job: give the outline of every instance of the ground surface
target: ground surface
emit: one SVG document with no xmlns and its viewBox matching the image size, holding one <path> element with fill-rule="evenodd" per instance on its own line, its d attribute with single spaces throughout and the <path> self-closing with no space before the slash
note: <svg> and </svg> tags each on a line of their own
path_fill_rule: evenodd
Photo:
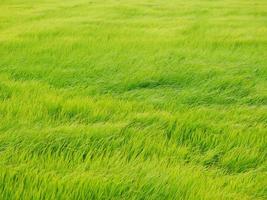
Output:
<svg viewBox="0 0 267 200">
<path fill-rule="evenodd" d="M 0 199 L 197 199 L 267 199 L 267 193 L 267 106 L 267 0 L 191 0 L 187 1 L 177 0 L 166 1 L 162 0 L 45 0 L 0 0 Z"/>
</svg>

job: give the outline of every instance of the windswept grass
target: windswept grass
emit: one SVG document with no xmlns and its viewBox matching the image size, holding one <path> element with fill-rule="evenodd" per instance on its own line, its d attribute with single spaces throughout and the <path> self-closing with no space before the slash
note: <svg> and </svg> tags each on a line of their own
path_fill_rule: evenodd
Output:
<svg viewBox="0 0 267 200">
<path fill-rule="evenodd" d="M 186 199 L 267 199 L 267 27 L 267 2 L 263 0 L 205 0 L 201 1 L 161 0 L 128 0 L 124 1 L 110 0 L 67 0 L 63 1 L 55 0 L 40 1 L 26 0 L 0 0 L 0 199 Z"/>
</svg>

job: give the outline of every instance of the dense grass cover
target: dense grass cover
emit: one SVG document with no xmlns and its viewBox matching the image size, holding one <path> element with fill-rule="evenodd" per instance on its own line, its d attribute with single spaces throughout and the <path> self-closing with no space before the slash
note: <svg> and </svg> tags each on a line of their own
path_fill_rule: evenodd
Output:
<svg viewBox="0 0 267 200">
<path fill-rule="evenodd" d="M 0 199 L 202 199 L 267 199 L 267 194 L 267 39 L 267 0 L 169 0 L 63 0 L 0 0 Z"/>
</svg>

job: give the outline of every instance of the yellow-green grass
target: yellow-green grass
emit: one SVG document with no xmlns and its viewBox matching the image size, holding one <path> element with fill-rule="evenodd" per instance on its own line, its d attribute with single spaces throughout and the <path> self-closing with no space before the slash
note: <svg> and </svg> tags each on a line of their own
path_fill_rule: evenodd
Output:
<svg viewBox="0 0 267 200">
<path fill-rule="evenodd" d="M 267 0 L 261 0 L 169 0 L 64 0 L 0 0 L 0 199 L 186 199 L 241 199 L 267 199 L 267 18 Z"/>
</svg>

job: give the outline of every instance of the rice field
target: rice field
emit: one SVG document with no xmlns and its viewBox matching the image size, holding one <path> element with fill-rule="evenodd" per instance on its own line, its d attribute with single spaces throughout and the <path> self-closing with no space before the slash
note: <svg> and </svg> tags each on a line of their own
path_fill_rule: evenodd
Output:
<svg viewBox="0 0 267 200">
<path fill-rule="evenodd" d="M 267 0 L 168 0 L 39 0 L 0 0 L 0 200 L 71 199 L 113 199 L 228 200 L 267 200 Z"/>
</svg>

